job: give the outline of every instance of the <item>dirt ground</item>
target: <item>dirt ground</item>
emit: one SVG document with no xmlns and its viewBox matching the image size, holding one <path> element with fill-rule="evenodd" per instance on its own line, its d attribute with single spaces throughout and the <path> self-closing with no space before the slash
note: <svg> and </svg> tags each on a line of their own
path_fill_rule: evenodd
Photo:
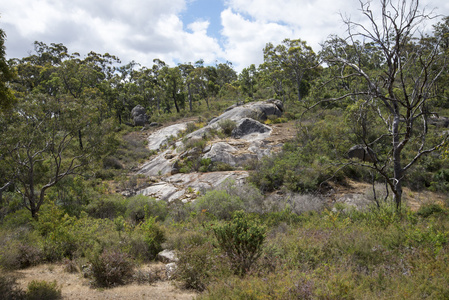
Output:
<svg viewBox="0 0 449 300">
<path fill-rule="evenodd" d="M 17 281 L 22 289 L 26 290 L 27 284 L 33 280 L 43 280 L 50 282 L 56 281 L 62 292 L 63 299 L 83 300 L 134 299 L 149 299 L 153 300 L 166 299 L 174 299 L 183 300 L 194 299 L 197 295 L 195 292 L 178 288 L 172 281 L 157 281 L 152 284 L 140 284 L 134 283 L 116 287 L 105 289 L 92 288 L 89 283 L 89 279 L 83 278 L 82 273 L 67 273 L 62 265 L 54 264 L 44 264 L 18 271 L 12 273 L 18 277 Z M 147 265 L 140 268 L 145 270 L 164 267 L 162 263 Z"/>
</svg>

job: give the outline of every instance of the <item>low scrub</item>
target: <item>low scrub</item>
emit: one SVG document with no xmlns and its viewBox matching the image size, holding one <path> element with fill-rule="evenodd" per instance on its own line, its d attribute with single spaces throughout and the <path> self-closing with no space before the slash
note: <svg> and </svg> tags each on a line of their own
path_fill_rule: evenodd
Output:
<svg viewBox="0 0 449 300">
<path fill-rule="evenodd" d="M 62 295 L 61 288 L 58 286 L 56 281 L 50 282 L 45 281 L 33 280 L 28 285 L 27 290 L 25 294 L 25 300 L 40 300 L 44 299 L 49 300 L 53 300 L 62 299 Z"/>
<path fill-rule="evenodd" d="M 119 251 L 109 250 L 105 250 L 100 254 L 95 256 L 90 260 L 91 268 L 91 276 L 93 277 L 95 285 L 101 287 L 110 287 L 124 284 L 133 276 L 134 265 L 132 261 L 128 255 L 124 253 Z"/>
<path fill-rule="evenodd" d="M 212 227 L 213 231 L 218 243 L 219 248 L 223 251 L 231 262 L 232 268 L 237 275 L 243 275 L 247 273 L 260 256 L 262 253 L 262 248 L 266 235 L 266 227 L 260 224 L 259 220 L 252 218 L 241 211 L 238 211 L 233 214 L 232 220 L 223 224 L 216 225 Z"/>
</svg>

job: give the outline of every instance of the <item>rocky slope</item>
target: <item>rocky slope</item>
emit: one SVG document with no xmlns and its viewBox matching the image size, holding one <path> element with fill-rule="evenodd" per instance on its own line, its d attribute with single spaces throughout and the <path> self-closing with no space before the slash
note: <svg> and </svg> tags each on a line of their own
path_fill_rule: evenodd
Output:
<svg viewBox="0 0 449 300">
<path fill-rule="evenodd" d="M 180 199 L 185 202 L 193 199 L 204 190 L 215 187 L 227 179 L 235 180 L 237 184 L 242 184 L 249 173 L 243 169 L 246 164 L 280 150 L 284 140 L 274 138 L 274 128 L 261 123 L 271 116 L 280 117 L 283 111 L 282 101 L 277 100 L 266 100 L 268 101 L 250 103 L 245 105 L 231 107 L 218 117 L 209 121 L 207 125 L 182 137 L 178 136 L 189 127 L 187 123 L 176 124 L 162 128 L 152 133 L 148 138 L 148 149 L 158 153 L 140 167 L 136 174 L 150 178 L 152 183 L 137 193 L 167 201 Z M 182 165 L 191 164 L 202 164 L 202 172 L 185 172 L 186 168 L 182 169 Z M 230 123 L 232 131 L 227 134 L 223 132 Z M 293 129 L 290 138 L 294 135 Z"/>
</svg>

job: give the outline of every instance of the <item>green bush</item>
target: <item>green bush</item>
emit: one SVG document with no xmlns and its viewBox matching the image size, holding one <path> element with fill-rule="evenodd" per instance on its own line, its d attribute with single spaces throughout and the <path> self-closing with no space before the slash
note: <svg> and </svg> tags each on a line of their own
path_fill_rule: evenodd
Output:
<svg viewBox="0 0 449 300">
<path fill-rule="evenodd" d="M 219 120 L 218 124 L 222 131 L 226 136 L 230 136 L 232 133 L 232 132 L 236 127 L 236 122 L 230 119 L 224 119 L 220 121 Z"/>
<path fill-rule="evenodd" d="M 137 229 L 143 234 L 144 240 L 148 247 L 148 256 L 151 260 L 155 258 L 159 252 L 163 250 L 162 244 L 166 239 L 163 231 L 157 222 L 155 217 L 149 217 L 145 222 L 140 224 L 140 229 Z"/>
<path fill-rule="evenodd" d="M 417 215 L 422 217 L 425 218 L 426 218 L 434 214 L 437 214 L 445 212 L 444 208 L 440 205 L 436 204 L 428 204 L 420 207 L 417 212 Z"/>
<path fill-rule="evenodd" d="M 56 281 L 50 282 L 44 281 L 32 280 L 28 285 L 26 293 L 26 300 L 51 300 L 62 299 L 62 295 L 61 290 L 58 286 Z"/>
<path fill-rule="evenodd" d="M 266 227 L 260 224 L 260 223 L 257 219 L 253 219 L 248 215 L 241 211 L 238 211 L 233 214 L 232 220 L 221 225 L 216 225 L 212 228 L 219 246 L 229 259 L 236 274 L 243 275 L 248 272 L 255 261 L 259 258 L 262 253 L 262 248 L 266 235 Z"/>
<path fill-rule="evenodd" d="M 213 245 L 209 243 L 198 245 L 189 245 L 179 251 L 178 256 L 177 269 L 174 277 L 181 282 L 185 288 L 192 289 L 199 291 L 204 291 L 210 283 L 217 279 L 216 277 L 221 273 L 219 269 L 222 265 L 214 251 Z"/>
<path fill-rule="evenodd" d="M 92 275 L 96 285 L 100 287 L 109 287 L 124 284 L 130 279 L 133 273 L 134 267 L 133 263 L 128 255 L 122 252 L 114 250 L 104 250 L 100 255 L 96 254 L 90 261 L 92 268 Z"/>
<path fill-rule="evenodd" d="M 38 245 L 38 241 L 33 233 L 26 233 L 21 236 L 17 232 L 14 236 L 10 231 L 0 232 L 0 267 L 9 270 L 20 269 L 36 265 L 44 260 L 44 255 Z"/>
<path fill-rule="evenodd" d="M 86 211 L 91 217 L 104 219 L 107 218 L 111 220 L 119 216 L 124 215 L 126 208 L 126 200 L 123 196 L 117 195 L 106 195 L 94 200 L 86 206 Z"/>
<path fill-rule="evenodd" d="M 221 219 L 230 219 L 234 211 L 244 209 L 244 203 L 242 199 L 236 196 L 229 195 L 226 191 L 222 190 L 210 190 L 212 191 L 207 191 L 204 195 L 200 197 L 195 201 L 194 206 L 197 212 L 205 212 L 210 215 L 216 218 Z"/>
<path fill-rule="evenodd" d="M 126 210 L 126 217 L 136 223 L 141 222 L 150 217 L 156 217 L 160 222 L 164 221 L 168 214 L 167 202 L 161 201 L 141 195 L 137 195 L 129 198 Z"/>
</svg>

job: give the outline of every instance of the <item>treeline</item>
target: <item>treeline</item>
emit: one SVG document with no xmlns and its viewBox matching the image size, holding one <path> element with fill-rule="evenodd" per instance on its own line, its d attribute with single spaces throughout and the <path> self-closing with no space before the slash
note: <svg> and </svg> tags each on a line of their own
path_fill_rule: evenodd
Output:
<svg viewBox="0 0 449 300">
<path fill-rule="evenodd" d="M 186 111 L 192 111 L 202 103 L 209 109 L 210 102 L 217 98 L 245 101 L 273 97 L 278 97 L 285 100 L 295 97 L 299 100 L 308 93 L 311 81 L 318 76 L 319 62 L 318 57 L 304 41 L 287 39 L 280 45 L 276 46 L 269 44 L 263 49 L 265 62 L 257 68 L 255 64 L 243 69 L 239 75 L 234 69 L 231 62 L 221 63 L 214 65 L 205 65 L 203 60 L 170 66 L 160 59 L 153 59 L 153 66 L 142 66 L 134 61 L 123 65 L 118 57 L 107 53 L 103 54 L 92 52 L 83 57 L 78 53 L 69 53 L 69 49 L 62 44 L 35 42 L 34 53 L 27 57 L 9 60 L 9 64 L 16 74 L 10 85 L 17 99 L 22 99 L 31 94 L 35 95 L 39 94 L 57 98 L 68 97 L 76 99 L 80 102 L 94 103 L 102 119 L 113 117 L 120 123 L 129 120 L 132 108 L 139 104 L 146 108 L 149 115 Z"/>
</svg>

